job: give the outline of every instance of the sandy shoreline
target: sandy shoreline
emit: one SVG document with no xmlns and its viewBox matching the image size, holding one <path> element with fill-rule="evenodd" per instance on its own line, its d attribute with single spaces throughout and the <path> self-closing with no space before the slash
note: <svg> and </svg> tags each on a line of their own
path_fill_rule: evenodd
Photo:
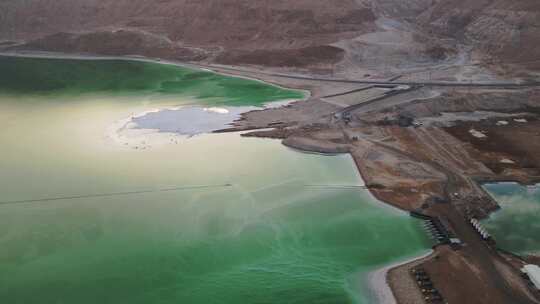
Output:
<svg viewBox="0 0 540 304">
<path fill-rule="evenodd" d="M 379 269 L 369 273 L 367 277 L 369 290 L 372 291 L 373 295 L 377 300 L 377 303 L 382 304 L 394 304 L 398 303 L 398 302 L 389 284 L 388 279 L 388 274 L 391 270 L 410 263 L 420 260 L 429 256 L 433 253 L 433 250 L 429 250 L 428 252 L 422 254 L 422 255 L 398 261 Z"/>
</svg>

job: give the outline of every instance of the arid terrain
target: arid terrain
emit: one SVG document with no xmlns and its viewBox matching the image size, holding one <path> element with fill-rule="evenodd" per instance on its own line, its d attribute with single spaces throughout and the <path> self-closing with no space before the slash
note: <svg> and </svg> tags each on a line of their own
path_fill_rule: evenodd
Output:
<svg viewBox="0 0 540 304">
<path fill-rule="evenodd" d="M 138 55 L 186 62 L 222 73 L 249 77 L 311 92 L 310 98 L 279 108 L 249 112 L 223 132 L 248 131 L 243 135 L 281 139 L 284 145 L 305 151 L 328 153 L 351 153 L 368 189 L 379 199 L 398 208 L 440 219 L 451 235 L 463 242 L 456 251 L 448 245 L 437 245 L 429 258 L 391 270 L 388 278 L 398 303 L 425 303 L 409 271 L 413 265 L 423 267 L 448 303 L 540 303 L 540 294 L 529 287 L 521 277 L 519 266 L 526 261 L 538 263 L 538 257 L 519 257 L 499 252 L 495 245 L 484 242 L 468 222 L 469 217 L 484 218 L 500 207 L 479 185 L 488 181 L 515 181 L 527 184 L 540 182 L 540 2 L 532 0 L 483 0 L 479 1 L 389 0 L 289 1 L 235 0 L 213 1 L 108 1 L 55 1 L 28 0 L 23 2 L 5 1 L 0 3 L 0 47 L 5 52 L 41 51 L 81 54 L 116 55 Z"/>
<path fill-rule="evenodd" d="M 498 73 L 528 78 L 540 69 L 540 51 L 535 47 L 540 41 L 540 5 L 535 0 L 483 0 L 474 2 L 458 0 L 445 1 L 423 0 L 379 0 L 297 1 L 232 0 L 210 1 L 170 0 L 160 1 L 62 0 L 56 1 L 31 0 L 27 1 L 1 1 L 0 6 L 0 47 L 55 51 L 125 55 L 135 54 L 173 59 L 300 69 L 318 73 L 349 75 L 356 77 L 378 73 L 393 73 L 399 70 L 407 70 L 409 77 L 442 77 L 440 70 L 446 71 L 444 77 L 466 78 L 491 77 L 482 73 L 486 67 Z"/>
<path fill-rule="evenodd" d="M 512 264 L 491 245 L 483 241 L 467 221 L 469 217 L 483 218 L 499 208 L 497 203 L 480 187 L 480 183 L 488 181 L 516 181 L 528 184 L 540 181 L 538 155 L 538 96 L 540 92 L 536 85 L 520 87 L 504 85 L 489 87 L 460 84 L 454 86 L 428 85 L 415 85 L 415 90 L 399 89 L 400 85 L 381 94 L 382 89 L 366 84 L 290 79 L 260 75 L 262 79 L 306 89 L 316 87 L 310 100 L 295 103 L 287 107 L 248 113 L 230 129 L 225 131 L 260 129 L 243 135 L 277 138 L 282 138 L 285 145 L 302 150 L 329 153 L 349 153 L 353 156 L 368 188 L 377 198 L 404 210 L 414 211 L 440 218 L 452 234 L 466 244 L 454 251 L 448 245 L 437 246 L 432 257 L 422 264 L 448 303 L 538 303 L 538 293 L 528 288 L 516 265 L 522 265 L 527 257 L 518 258 L 521 262 Z M 400 303 L 421 303 L 422 299 L 410 295 L 420 295 L 401 285 L 411 279 L 407 272 L 391 271 L 389 279 Z M 389 87 L 391 82 L 380 81 Z M 344 95 L 335 93 L 340 89 Z M 353 98 L 359 103 L 350 103 Z"/>
</svg>

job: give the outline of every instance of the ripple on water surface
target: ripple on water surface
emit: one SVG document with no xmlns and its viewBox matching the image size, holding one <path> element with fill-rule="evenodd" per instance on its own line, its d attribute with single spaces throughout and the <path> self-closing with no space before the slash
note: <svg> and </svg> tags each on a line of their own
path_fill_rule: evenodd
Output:
<svg viewBox="0 0 540 304">
<path fill-rule="evenodd" d="M 499 247 L 520 254 L 540 254 L 540 221 L 538 220 L 540 216 L 540 186 L 524 186 L 514 183 L 500 183 L 496 184 L 488 184 L 484 186 L 493 196 L 502 208 L 482 223 L 492 235 L 493 235 Z"/>
<path fill-rule="evenodd" d="M 362 184 L 349 155 L 327 156 L 301 154 L 286 148 L 276 141 L 241 138 L 238 134 L 205 135 L 144 150 L 132 150 L 109 147 L 104 135 L 111 124 L 135 112 L 176 106 L 169 92 L 179 90 L 171 81 L 166 84 L 168 92 L 160 93 L 157 84 L 171 77 L 192 89 L 202 90 L 214 97 L 190 100 L 202 108 L 218 107 L 233 112 L 231 105 L 254 106 L 253 99 L 261 105 L 263 101 L 292 98 L 288 94 L 262 84 L 219 76 L 219 83 L 196 83 L 216 81 L 214 75 L 196 73 L 186 78 L 168 67 L 118 63 L 110 70 L 110 62 L 30 61 L 13 64 L 0 61 L 0 66 L 16 70 L 15 83 L 1 71 L 0 88 L 8 88 L 11 94 L 0 97 L 0 122 L 7 132 L 0 133 L 0 191 L 3 201 L 160 189 L 184 186 L 232 184 L 228 187 L 187 188 L 181 191 L 151 191 L 138 194 L 4 205 L 0 206 L 0 297 L 4 303 L 360 303 L 373 303 L 365 287 L 365 274 L 377 267 L 422 252 L 429 244 L 418 223 L 404 214 L 383 208 L 364 190 L 335 186 Z M 40 89 L 49 93 L 26 92 L 29 85 L 17 83 L 30 72 L 33 80 L 51 77 L 56 84 L 44 84 Z M 112 72 L 127 78 L 149 68 L 143 80 L 124 79 L 122 84 Z M 250 93 L 234 98 L 222 92 L 234 92 L 243 87 Z M 205 95 L 181 93 L 178 100 Z M 213 109 L 207 115 L 226 115 L 224 111 Z M 91 78 L 97 75 L 108 81 L 97 83 Z M 152 94 L 138 94 L 136 86 Z M 166 104 L 157 97 L 168 95 Z M 66 85 L 63 74 L 72 78 Z M 99 91 L 99 98 L 87 93 Z M 332 187 L 306 187 L 313 184 Z M 178 113 L 169 113 L 172 121 Z M 139 123 L 155 123 L 150 119 Z M 113 88 L 113 93 L 102 88 Z"/>
</svg>

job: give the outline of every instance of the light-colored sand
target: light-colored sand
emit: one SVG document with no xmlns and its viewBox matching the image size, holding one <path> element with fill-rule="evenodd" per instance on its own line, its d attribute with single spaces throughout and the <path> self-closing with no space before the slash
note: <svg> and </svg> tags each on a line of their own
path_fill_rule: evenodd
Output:
<svg viewBox="0 0 540 304">
<path fill-rule="evenodd" d="M 388 275 L 389 271 L 396 268 L 424 258 L 432 254 L 434 251 L 430 250 L 418 257 L 411 258 L 401 261 L 399 261 L 384 267 L 373 272 L 368 275 L 368 284 L 370 289 L 377 300 L 377 304 L 394 304 L 398 303 L 394 294 L 388 282 Z"/>
</svg>

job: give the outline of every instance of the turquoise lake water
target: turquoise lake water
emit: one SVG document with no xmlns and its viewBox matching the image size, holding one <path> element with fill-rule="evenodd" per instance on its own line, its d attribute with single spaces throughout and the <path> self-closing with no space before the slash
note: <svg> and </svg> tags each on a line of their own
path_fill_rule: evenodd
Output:
<svg viewBox="0 0 540 304">
<path fill-rule="evenodd" d="M 399 260 L 424 253 L 431 244 L 418 221 L 378 202 L 365 190 L 353 187 L 363 184 L 349 155 L 327 156 L 298 153 L 281 145 L 279 141 L 243 138 L 238 134 L 208 134 L 187 138 L 168 133 L 143 132 L 130 135 L 136 146 L 117 140 L 115 126 L 136 114 L 152 109 L 181 107 L 185 105 L 218 106 L 258 106 L 272 100 L 301 98 L 303 94 L 251 81 L 161 65 L 137 62 L 18 59 L 0 57 L 0 229 L 0 295 L 1 303 L 368 303 L 374 302 L 372 292 L 367 289 L 366 276 L 370 271 Z M 141 150 L 141 141 L 153 143 Z"/>
<path fill-rule="evenodd" d="M 501 207 L 501 210 L 495 213 L 488 219 L 482 223 L 494 237 L 497 243 L 498 247 L 519 254 L 540 254 L 540 186 L 524 186 L 514 183 L 499 183 L 485 185 L 486 190 L 495 198 Z"/>
</svg>

